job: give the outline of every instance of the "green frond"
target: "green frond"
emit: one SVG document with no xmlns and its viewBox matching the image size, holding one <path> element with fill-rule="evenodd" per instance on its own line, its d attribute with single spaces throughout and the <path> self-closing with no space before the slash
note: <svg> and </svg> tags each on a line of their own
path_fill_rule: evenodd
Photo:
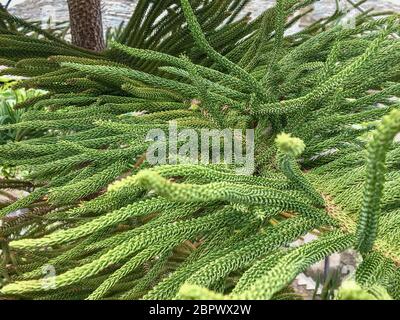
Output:
<svg viewBox="0 0 400 320">
<path fill-rule="evenodd" d="M 388 149 L 393 140 L 394 136 L 400 131 L 400 112 L 394 109 L 390 114 L 384 117 L 380 125 L 372 135 L 372 138 L 368 145 L 368 161 L 366 167 L 366 172 L 367 176 L 364 189 L 363 200 L 359 218 L 357 233 L 357 247 L 360 251 L 365 253 L 370 251 L 374 244 L 375 239 L 377 235 L 381 208 L 381 198 L 383 193 L 386 155 Z"/>
</svg>

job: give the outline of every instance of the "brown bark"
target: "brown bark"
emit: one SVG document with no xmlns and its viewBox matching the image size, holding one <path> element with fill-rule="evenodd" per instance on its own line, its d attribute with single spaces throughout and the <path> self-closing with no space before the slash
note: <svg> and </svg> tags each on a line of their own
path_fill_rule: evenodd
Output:
<svg viewBox="0 0 400 320">
<path fill-rule="evenodd" d="M 105 48 L 103 31 L 101 7 L 101 0 L 68 0 L 69 13 L 70 17 L 70 23 L 72 39 L 72 43 L 80 47 L 96 51 L 101 51 Z"/>
</svg>

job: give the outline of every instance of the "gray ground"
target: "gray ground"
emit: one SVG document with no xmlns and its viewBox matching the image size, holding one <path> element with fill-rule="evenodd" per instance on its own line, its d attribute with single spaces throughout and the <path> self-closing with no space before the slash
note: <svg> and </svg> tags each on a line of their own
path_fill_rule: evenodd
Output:
<svg viewBox="0 0 400 320">
<path fill-rule="evenodd" d="M 46 20 L 49 16 L 58 21 L 64 21 L 68 19 L 67 0 L 11 0 L 10 11 L 21 17 L 28 19 L 41 20 Z M 106 27 L 117 26 L 123 21 L 128 19 L 138 0 L 103 0 L 103 9 L 104 23 Z M 361 6 L 364 10 L 373 7 L 379 10 L 392 10 L 400 12 L 400 0 L 369 0 Z M 335 9 L 335 0 L 320 0 L 315 5 L 315 10 L 312 19 L 316 19 L 331 14 Z M 255 17 L 256 16 L 275 3 L 275 0 L 252 0 L 243 13 L 244 14 L 251 11 Z M 345 8 L 347 0 L 340 0 Z M 0 3 L 5 4 L 8 0 L 0 0 Z M 302 23 L 306 24 L 310 22 L 309 18 Z M 357 0 L 349 0 L 355 2 Z"/>
<path fill-rule="evenodd" d="M 55 21 L 64 21 L 68 20 L 68 12 L 66 0 L 12 0 L 10 10 L 14 14 L 26 19 L 47 21 L 49 16 Z M 118 26 L 122 21 L 126 21 L 129 17 L 137 2 L 136 0 L 103 0 L 103 16 L 105 27 L 109 27 Z M 310 299 L 316 286 L 316 279 L 323 274 L 324 266 L 324 260 L 309 268 L 306 272 L 299 275 L 293 283 L 296 292 L 303 295 L 305 299 Z M 339 270 L 341 277 L 344 277 L 353 271 L 357 261 L 356 255 L 352 252 L 347 251 L 343 253 L 332 255 L 329 259 L 329 268 L 332 270 Z M 315 6 L 313 15 L 302 20 L 296 28 L 300 28 L 319 18 L 329 15 L 335 10 L 335 0 L 320 0 Z M 363 11 L 374 6 L 378 11 L 391 10 L 400 13 L 400 0 L 368 0 L 362 7 Z M 275 3 L 275 0 L 252 0 L 243 13 L 252 12 L 252 17 L 256 16 Z M 314 238 L 310 234 L 303 239 L 306 243 Z M 0 3 L 5 4 L 8 0 L 0 0 Z M 341 0 L 342 3 L 346 3 L 346 0 Z M 400 141 L 400 134 L 398 138 Z"/>
</svg>

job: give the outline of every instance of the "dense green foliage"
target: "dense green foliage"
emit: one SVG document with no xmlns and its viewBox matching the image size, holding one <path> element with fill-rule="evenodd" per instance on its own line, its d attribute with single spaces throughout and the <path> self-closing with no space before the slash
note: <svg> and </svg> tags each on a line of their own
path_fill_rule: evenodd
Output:
<svg viewBox="0 0 400 320">
<path fill-rule="evenodd" d="M 20 122 L 25 109 L 14 109 L 14 105 L 22 103 L 28 99 L 40 96 L 43 93 L 39 90 L 29 90 L 21 89 L 13 90 L 9 87 L 14 82 L 5 80 L 3 87 L 4 88 L 0 88 L 0 125 L 10 124 L 14 124 Z M 15 130 L 11 129 L 2 133 L 0 139 L 0 144 L 4 144 L 9 141 L 20 141 L 28 136 L 33 137 L 35 134 L 31 131 Z M 42 133 L 37 133 L 36 132 L 36 136 L 42 136 Z"/>
<path fill-rule="evenodd" d="M 287 299 L 296 297 L 289 286 L 295 277 L 314 263 L 334 253 L 350 248 L 358 249 L 363 258 L 353 281 L 339 290 L 338 298 L 400 299 L 400 166 L 400 146 L 392 140 L 400 128 L 400 67 L 399 16 L 389 15 L 373 19 L 375 14 L 367 12 L 357 16 L 355 29 L 344 28 L 338 22 L 344 13 L 338 11 L 331 17 L 320 20 L 298 32 L 289 34 L 284 32 L 306 12 L 300 10 L 315 1 L 278 0 L 276 5 L 254 20 L 235 18 L 247 1 L 167 0 L 159 1 L 141 0 L 128 24 L 106 51 L 98 54 L 74 47 L 47 32 L 35 31 L 41 36 L 33 38 L 0 25 L 1 62 L 10 66 L 2 73 L 29 76 L 14 87 L 45 89 L 49 93 L 27 100 L 16 108 L 27 108 L 20 122 L 1 125 L 0 130 L 37 130 L 42 135 L 0 146 L 0 163 L 27 172 L 18 180 L 0 179 L 0 189 L 31 190 L 30 194 L 12 203 L 0 204 L 2 259 L 2 297 L 31 299 Z M 146 160 L 146 133 L 153 128 L 167 128 L 170 120 L 175 120 L 180 128 L 255 129 L 256 169 L 252 176 L 238 174 L 231 165 L 172 164 L 152 167 Z M 45 287 L 42 266 L 52 266 L 56 272 L 54 287 Z M 318 234 L 318 240 L 295 247 L 290 244 L 311 232 Z M 3 12 L 2 17 L 8 21 L 15 19 Z M 23 214 L 11 214 L 22 208 Z"/>
</svg>

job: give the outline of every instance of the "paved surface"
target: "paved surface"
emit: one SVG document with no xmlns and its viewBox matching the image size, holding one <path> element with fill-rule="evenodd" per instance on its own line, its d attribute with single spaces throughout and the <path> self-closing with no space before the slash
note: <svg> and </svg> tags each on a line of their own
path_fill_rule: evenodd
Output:
<svg viewBox="0 0 400 320">
<path fill-rule="evenodd" d="M 10 10 L 17 15 L 26 19 L 41 20 L 46 21 L 50 15 L 55 21 L 64 21 L 68 19 L 67 0 L 12 0 Z M 128 19 L 138 0 L 103 0 L 103 13 L 104 23 L 106 27 L 117 26 L 123 21 Z M 312 17 L 301 22 L 306 24 L 321 17 L 329 15 L 335 10 L 335 0 L 320 0 L 315 5 L 315 10 Z M 369 0 L 361 7 L 365 10 L 371 7 L 375 7 L 379 10 L 393 10 L 400 13 L 400 0 Z M 243 12 L 243 14 L 251 11 L 253 18 L 275 3 L 275 0 L 252 0 Z M 347 0 L 339 0 L 343 3 L 342 7 L 346 7 Z M 8 0 L 0 0 L 3 5 Z M 355 2 L 357 0 L 349 0 Z"/>
</svg>

